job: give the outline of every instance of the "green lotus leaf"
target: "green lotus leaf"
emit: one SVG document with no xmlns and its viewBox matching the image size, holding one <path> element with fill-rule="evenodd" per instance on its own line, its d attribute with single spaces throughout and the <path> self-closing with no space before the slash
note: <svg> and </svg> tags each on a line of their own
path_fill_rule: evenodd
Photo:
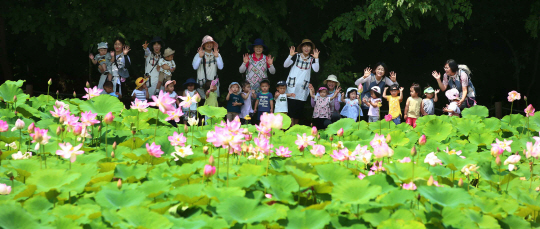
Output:
<svg viewBox="0 0 540 229">
<path fill-rule="evenodd" d="M 486 126 L 482 123 L 476 122 L 470 119 L 463 118 L 461 119 L 456 119 L 455 122 L 456 125 L 455 126 L 457 129 L 459 134 L 467 136 L 472 132 L 476 129 L 484 129 L 485 127 Z"/>
<path fill-rule="evenodd" d="M 241 176 L 233 178 L 229 181 L 229 185 L 232 187 L 248 188 L 257 182 L 259 178 L 258 176 L 248 175 L 244 176 Z"/>
<path fill-rule="evenodd" d="M 38 110 L 26 104 L 21 104 L 17 106 L 16 110 L 25 117 L 28 118 L 35 117 L 40 118 L 41 116 L 41 112 Z"/>
<path fill-rule="evenodd" d="M 28 97 L 29 96 L 24 94 L 23 90 L 20 89 L 25 81 L 23 80 L 13 81 L 7 80 L 9 81 L 5 81 L 1 86 L 0 84 L 0 98 L 5 101 L 7 102 L 11 102 L 15 101 L 13 99 L 16 94 L 18 98 L 18 101 L 22 101 L 24 104 L 24 102 Z M 24 100 L 21 96 L 25 96 Z"/>
<path fill-rule="evenodd" d="M 19 203 L 13 202 L 7 202 L 5 203 L 1 203 L 0 212 L 0 228 L 7 229 L 23 229 L 46 228 L 52 228 L 52 227 L 41 225 L 32 217 L 32 215 L 24 210 Z"/>
<path fill-rule="evenodd" d="M 79 224 L 89 224 L 92 219 L 97 218 L 101 216 L 101 209 L 98 205 L 88 204 L 76 205 L 78 206 L 67 204 L 69 205 L 63 205 L 55 207 L 51 212 L 52 215 L 58 218 L 66 218 Z"/>
<path fill-rule="evenodd" d="M 78 225 L 80 224 L 74 221 L 69 218 L 57 218 L 52 222 L 49 224 L 54 227 L 56 229 L 82 229 L 83 227 Z"/>
<path fill-rule="evenodd" d="M 487 118 L 489 115 L 489 111 L 485 106 L 481 106 L 477 105 L 469 108 L 464 109 L 461 114 L 463 118 L 468 118 L 468 116 L 470 116 L 475 115 L 480 117 Z"/>
<path fill-rule="evenodd" d="M 299 186 L 297 182 L 293 176 L 289 175 L 275 175 L 273 176 L 261 177 L 261 181 L 266 188 L 270 189 L 269 193 L 273 194 L 273 198 L 283 202 L 291 204 L 295 202 L 292 193 L 299 191 Z"/>
<path fill-rule="evenodd" d="M 420 222 L 412 220 L 396 219 L 388 219 L 379 224 L 377 228 L 384 229 L 424 229 L 426 228 L 424 224 Z"/>
<path fill-rule="evenodd" d="M 95 195 L 95 202 L 104 208 L 111 209 L 119 209 L 132 206 L 138 206 L 144 202 L 145 198 L 145 194 L 138 190 L 125 190 L 127 189 L 120 190 L 111 188 L 107 188 L 100 191 Z"/>
<path fill-rule="evenodd" d="M 390 144 L 394 146 L 401 146 L 406 145 L 409 141 L 404 132 L 400 131 L 393 131 L 389 133 L 391 137 L 391 139 Z"/>
<path fill-rule="evenodd" d="M 40 213 L 44 212 L 48 212 L 49 210 L 53 208 L 54 205 L 45 197 L 40 195 L 35 195 L 25 201 L 23 206 L 26 211 L 35 216 L 40 216 Z"/>
<path fill-rule="evenodd" d="M 298 229 L 312 229 L 325 228 L 326 225 L 329 224 L 331 218 L 329 214 L 325 211 L 321 210 L 304 210 L 297 207 L 296 209 L 292 209 L 288 211 L 287 217 L 288 221 L 287 228 Z"/>
<path fill-rule="evenodd" d="M 480 146 L 483 145 L 491 145 L 493 142 L 495 138 L 495 135 L 491 133 L 487 132 L 483 133 L 471 133 L 469 136 L 469 142 Z"/>
<path fill-rule="evenodd" d="M 148 198 L 154 198 L 164 193 L 169 191 L 171 187 L 169 182 L 154 180 L 150 181 L 146 181 L 136 189 L 146 194 Z"/>
<path fill-rule="evenodd" d="M 55 100 L 52 96 L 44 94 L 42 94 L 37 97 L 32 97 L 28 100 L 31 102 L 32 107 L 37 109 L 46 107 L 47 105 L 51 105 L 55 103 L 56 99 Z"/>
<path fill-rule="evenodd" d="M 483 215 L 479 212 L 472 209 L 460 208 L 444 208 L 442 214 L 443 218 L 443 222 L 445 226 L 461 227 L 472 225 L 471 224 L 480 228 L 501 228 L 497 220 L 491 216 L 487 215 Z"/>
<path fill-rule="evenodd" d="M 397 175 L 397 176 L 403 183 L 407 183 L 413 180 L 413 173 L 412 171 L 413 167 L 413 163 L 387 163 L 383 165 L 387 170 L 389 174 Z M 414 172 L 414 178 L 415 180 L 419 178 L 421 178 L 428 179 L 431 174 L 427 170 L 425 166 L 421 166 L 421 165 L 425 165 L 422 160 L 420 160 L 421 164 L 417 165 L 415 165 Z"/>
<path fill-rule="evenodd" d="M 308 135 L 311 135 L 311 131 L 312 129 L 310 127 L 302 125 L 295 125 L 291 127 L 286 131 L 287 136 L 288 135 L 292 135 L 296 137 L 298 135 L 302 136 L 304 133 Z"/>
<path fill-rule="evenodd" d="M 101 95 L 96 97 L 95 97 L 87 101 L 82 102 L 79 106 L 80 110 L 83 111 L 91 111 L 92 113 L 96 113 L 100 116 L 105 116 L 107 113 L 112 112 L 119 112 L 123 110 L 124 109 L 124 105 L 118 98 L 109 96 L 107 95 Z"/>
<path fill-rule="evenodd" d="M 281 113 L 276 113 L 277 115 L 281 115 L 283 118 L 282 125 L 283 123 L 282 129 L 284 129 L 284 130 L 289 128 L 291 124 L 291 119 L 288 115 Z"/>
<path fill-rule="evenodd" d="M 128 228 L 156 228 L 165 229 L 172 228 L 173 224 L 165 217 L 144 207 L 134 206 L 123 208 L 117 212 L 118 216 L 122 217 L 124 221 L 121 225 L 125 225 L 127 229 Z"/>
<path fill-rule="evenodd" d="M 438 204 L 444 207 L 453 207 L 457 206 L 461 204 L 468 205 L 472 203 L 472 199 L 470 195 L 466 191 L 462 189 L 445 187 L 423 186 L 419 186 L 418 190 L 422 196 L 434 203 Z"/>
<path fill-rule="evenodd" d="M 441 141 L 445 140 L 452 131 L 453 128 L 451 124 L 442 121 L 438 119 L 433 119 L 426 124 L 423 130 L 423 132 L 426 136 L 427 138 L 432 139 L 436 141 Z"/>
<path fill-rule="evenodd" d="M 376 185 L 381 187 L 382 188 L 380 193 L 378 194 L 383 194 L 398 188 L 399 187 L 395 184 L 393 179 L 389 176 L 388 175 L 379 173 L 374 175 L 365 177 L 364 179 L 370 182 L 371 185 Z"/>
<path fill-rule="evenodd" d="M 174 166 L 170 168 L 171 175 L 179 179 L 188 179 L 196 172 L 198 168 L 197 166 L 193 164 L 186 163 L 181 166 Z"/>
<path fill-rule="evenodd" d="M 212 117 L 222 117 L 226 116 L 227 112 L 227 110 L 226 109 L 222 107 L 206 106 L 199 106 L 198 108 L 197 106 L 197 111 L 202 115 Z"/>
<path fill-rule="evenodd" d="M 261 175 L 265 174 L 265 167 L 258 165 L 257 165 L 245 163 L 238 169 L 238 174 L 242 176 L 251 175 L 258 176 L 263 176 Z"/>
<path fill-rule="evenodd" d="M 392 206 L 406 204 L 415 199 L 415 195 L 413 191 L 400 189 L 390 191 L 387 195 L 380 199 L 380 203 L 384 204 L 386 206 Z"/>
<path fill-rule="evenodd" d="M 487 118 L 483 120 L 484 126 L 485 124 L 485 129 L 491 131 L 496 131 L 500 130 L 501 125 L 501 121 L 498 119 L 494 117 L 490 117 L 492 118 Z"/>
<path fill-rule="evenodd" d="M 531 227 L 529 222 L 524 219 L 514 215 L 509 215 L 508 217 L 501 220 L 500 221 L 501 226 L 502 226 L 505 228 L 517 229 L 522 228 L 529 228 Z"/>
<path fill-rule="evenodd" d="M 331 124 L 326 128 L 325 133 L 329 135 L 336 135 L 338 130 L 342 128 L 345 131 L 352 129 L 357 125 L 355 121 L 355 120 L 347 118 L 343 118 L 338 121 Z"/>
<path fill-rule="evenodd" d="M 502 118 L 501 121 L 501 128 L 513 131 L 518 127 L 524 126 L 526 120 L 524 116 L 520 114 L 510 114 L 512 115 L 507 115 Z"/>
<path fill-rule="evenodd" d="M 331 194 L 333 198 L 342 202 L 346 204 L 362 204 L 366 203 L 370 200 L 378 196 L 382 189 L 379 185 L 370 185 L 370 181 L 356 179 L 349 181 L 340 183 L 334 186 L 333 190 Z M 361 192 L 357 191 L 361 190 Z"/>
<path fill-rule="evenodd" d="M 351 172 L 351 171 L 343 167 L 336 164 L 321 164 L 323 165 L 319 165 L 315 166 L 315 170 L 316 169 L 318 174 L 322 180 L 329 181 L 335 184 L 342 182 L 347 181 L 347 182 L 353 179 L 354 179 L 354 177 Z"/>
<path fill-rule="evenodd" d="M 230 224 L 234 222 L 243 223 L 249 223 L 262 222 L 276 213 L 276 210 L 266 205 L 259 205 L 259 201 L 252 199 L 245 198 L 245 197 L 234 196 L 229 198 L 217 205 L 217 213 L 225 219 Z"/>
<path fill-rule="evenodd" d="M 233 196 L 240 197 L 244 197 L 246 192 L 238 187 L 225 187 L 219 188 L 211 186 L 209 186 L 205 188 L 205 192 L 208 197 L 211 198 L 218 200 L 218 202 L 222 202 L 229 198 Z"/>
<path fill-rule="evenodd" d="M 0 119 L 4 120 L 7 119 L 15 117 L 15 113 L 11 110 L 7 109 L 0 109 Z"/>
<path fill-rule="evenodd" d="M 148 166 L 142 165 L 134 165 L 130 166 L 122 164 L 118 164 L 115 169 L 115 177 L 121 178 L 123 180 L 128 180 L 128 178 L 132 177 L 136 179 L 141 179 L 145 177 L 147 172 Z"/>
<path fill-rule="evenodd" d="M 441 152 L 436 154 L 436 155 L 443 163 L 446 167 L 455 171 L 457 170 L 461 170 L 462 168 L 468 164 L 476 164 L 476 162 L 475 161 L 470 159 L 471 158 L 462 158 L 455 154 L 451 155 L 448 154 L 444 152 Z"/>
<path fill-rule="evenodd" d="M 191 184 L 187 185 L 184 185 L 175 189 L 173 189 L 170 193 L 174 198 L 176 200 L 183 201 L 181 202 L 197 205 L 205 205 L 208 203 L 208 199 L 203 191 L 205 186 L 202 184 Z"/>
<path fill-rule="evenodd" d="M 33 173 L 28 179 L 26 183 L 29 184 L 36 185 L 37 189 L 36 192 L 47 192 L 54 189 L 59 191 L 62 190 L 62 186 L 67 185 L 79 178 L 82 174 L 75 172 L 70 171 L 66 171 L 62 169 L 44 169 L 37 173 Z"/>
</svg>

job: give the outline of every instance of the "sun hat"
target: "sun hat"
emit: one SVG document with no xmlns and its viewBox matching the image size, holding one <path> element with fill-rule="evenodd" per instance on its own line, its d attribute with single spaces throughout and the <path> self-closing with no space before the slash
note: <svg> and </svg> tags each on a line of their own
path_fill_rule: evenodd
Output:
<svg viewBox="0 0 540 229">
<path fill-rule="evenodd" d="M 147 78 L 139 77 L 135 82 L 136 84 L 136 88 L 134 89 L 138 89 L 149 79 Z"/>
<path fill-rule="evenodd" d="M 447 98 L 451 101 L 455 100 L 459 98 L 459 92 L 456 88 L 452 88 L 454 89 L 447 90 L 445 94 Z"/>
<path fill-rule="evenodd" d="M 193 84 L 195 85 L 195 89 L 196 88 L 199 86 L 194 78 L 190 78 L 188 79 L 187 79 L 185 83 L 184 82 L 183 86 L 187 86 L 189 84 Z"/>
<path fill-rule="evenodd" d="M 156 36 L 149 42 L 150 46 L 153 46 L 156 42 L 163 46 L 163 42 L 161 38 L 158 36 Z"/>
<path fill-rule="evenodd" d="M 165 83 L 165 87 L 166 87 L 170 84 L 176 85 L 176 80 L 169 80 Z"/>
<path fill-rule="evenodd" d="M 322 91 L 323 90 L 329 91 L 328 90 L 327 88 L 323 86 L 324 87 L 320 87 L 318 90 L 318 92 Z"/>
<path fill-rule="evenodd" d="M 258 45 L 264 46 L 263 47 L 263 51 L 265 51 L 269 48 L 264 44 L 264 41 L 262 39 L 258 38 L 256 39 L 255 39 L 254 43 L 249 45 L 248 46 L 248 50 L 250 50 L 253 54 L 254 50 L 253 48 Z"/>
<path fill-rule="evenodd" d="M 373 86 L 371 89 L 371 91 L 373 91 L 380 94 L 381 92 L 380 87 L 376 86 Z"/>
<path fill-rule="evenodd" d="M 424 90 L 424 94 L 430 93 L 434 93 L 436 91 L 431 87 L 429 87 Z"/>
<path fill-rule="evenodd" d="M 286 86 L 286 82 L 284 81 L 278 81 L 277 86 Z"/>
<path fill-rule="evenodd" d="M 205 48 L 203 47 L 206 43 L 213 42 L 215 47 L 213 48 L 217 49 L 219 45 L 218 44 L 218 43 L 214 41 L 214 40 L 211 36 L 207 35 L 206 34 L 202 40 L 201 48 Z"/>
<path fill-rule="evenodd" d="M 167 57 L 175 53 L 175 51 L 170 48 L 167 48 L 164 52 L 164 53 L 163 57 Z"/>
<path fill-rule="evenodd" d="M 241 85 L 237 82 L 232 82 L 229 86 L 228 88 L 230 91 L 233 85 L 238 85 L 240 89 L 241 87 Z"/>
<path fill-rule="evenodd" d="M 337 81 L 337 76 L 333 75 L 329 75 L 326 80 L 323 81 L 323 85 L 324 83 L 326 86 L 328 81 L 332 81 L 337 83 L 337 88 L 340 84 L 338 80 Z"/>
<path fill-rule="evenodd" d="M 348 99 L 349 97 L 349 93 L 353 91 L 356 91 L 358 94 L 358 92 L 357 88 L 353 87 L 349 87 L 346 92 L 346 94 L 345 94 Z"/>
<path fill-rule="evenodd" d="M 98 46 L 97 49 L 108 49 L 108 43 L 106 42 L 100 42 L 99 44 L 98 42 Z"/>
<path fill-rule="evenodd" d="M 310 44 L 312 49 L 311 48 L 311 53 L 313 53 L 314 48 L 315 50 L 315 46 L 314 44 L 311 40 L 307 39 L 305 39 L 299 44 L 301 45 L 298 45 L 296 50 L 300 52 L 302 51 L 300 50 L 303 45 L 307 43 L 309 43 Z"/>
</svg>

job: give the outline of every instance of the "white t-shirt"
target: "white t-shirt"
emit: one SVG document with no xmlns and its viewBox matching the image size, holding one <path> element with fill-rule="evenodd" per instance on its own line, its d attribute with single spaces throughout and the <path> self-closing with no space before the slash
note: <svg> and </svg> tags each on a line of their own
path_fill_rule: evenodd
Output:
<svg viewBox="0 0 540 229">
<path fill-rule="evenodd" d="M 172 74 L 170 70 L 166 70 L 161 66 L 165 65 L 168 65 L 171 69 L 176 68 L 176 66 L 174 60 L 168 61 L 164 59 L 160 59 L 158 64 L 161 68 L 160 67 L 160 72 L 162 72 L 169 76 L 172 75 Z"/>
<path fill-rule="evenodd" d="M 132 94 L 131 96 L 135 95 L 137 99 L 141 100 L 142 101 L 146 101 L 146 91 L 143 91 L 135 89 Z"/>
<path fill-rule="evenodd" d="M 275 100 L 275 107 L 274 112 L 277 113 L 286 113 L 288 112 L 287 95 L 285 94 L 280 94 Z"/>
<path fill-rule="evenodd" d="M 175 103 L 173 103 L 173 106 L 176 108 L 178 108 L 176 103 L 178 95 L 177 94 L 174 90 L 173 92 L 169 94 L 169 97 L 172 99 L 174 99 Z"/>
</svg>

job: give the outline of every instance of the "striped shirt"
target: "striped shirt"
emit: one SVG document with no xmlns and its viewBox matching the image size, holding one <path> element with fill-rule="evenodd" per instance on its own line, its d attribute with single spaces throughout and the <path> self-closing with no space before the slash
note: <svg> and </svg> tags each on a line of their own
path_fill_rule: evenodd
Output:
<svg viewBox="0 0 540 229">
<path fill-rule="evenodd" d="M 143 91 L 135 89 L 132 94 L 133 95 L 131 96 L 136 95 L 136 98 L 142 101 L 146 101 L 146 91 Z"/>
</svg>

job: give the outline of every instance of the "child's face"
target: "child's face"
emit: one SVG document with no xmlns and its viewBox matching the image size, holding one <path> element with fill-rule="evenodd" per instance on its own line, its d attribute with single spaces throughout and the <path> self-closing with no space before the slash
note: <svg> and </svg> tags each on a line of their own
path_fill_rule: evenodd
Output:
<svg viewBox="0 0 540 229">
<path fill-rule="evenodd" d="M 247 93 L 251 91 L 251 85 L 250 84 L 246 84 L 243 89 L 245 93 L 246 92 Z"/>
<path fill-rule="evenodd" d="M 414 89 L 414 87 L 411 87 L 410 90 L 410 95 L 413 97 L 417 97 L 418 95 L 418 94 Z"/>
<path fill-rule="evenodd" d="M 170 55 L 164 58 L 165 60 L 169 61 L 173 60 L 174 54 L 173 54 L 171 55 Z"/>
<path fill-rule="evenodd" d="M 174 90 L 174 85 L 175 84 L 171 83 L 167 85 L 166 90 L 168 92 L 173 92 Z"/>
<path fill-rule="evenodd" d="M 240 90 L 239 86 L 235 84 L 235 86 L 234 84 L 231 88 L 234 94 L 238 93 L 239 89 Z"/>
<path fill-rule="evenodd" d="M 357 98 L 357 94 L 356 91 L 352 91 L 354 92 L 350 92 L 349 96 L 350 98 L 348 99 L 355 100 Z"/>
<path fill-rule="evenodd" d="M 98 50 L 100 55 L 106 55 L 107 51 L 107 49 L 103 48 Z"/>
<path fill-rule="evenodd" d="M 326 97 L 328 92 L 326 91 L 328 90 L 323 90 L 319 91 L 320 96 L 322 97 Z"/>
<path fill-rule="evenodd" d="M 145 82 L 144 84 L 139 87 L 139 90 L 145 90 L 147 87 Z"/>
<path fill-rule="evenodd" d="M 390 92 L 393 97 L 394 97 L 398 96 L 398 92 L 400 91 L 396 90 L 391 90 Z"/>
<path fill-rule="evenodd" d="M 372 98 L 374 99 L 378 98 L 377 97 L 374 91 L 371 91 L 370 93 Z"/>
<path fill-rule="evenodd" d="M 217 90 L 217 86 L 215 85 L 211 86 L 210 87 L 211 92 L 212 91 L 216 91 Z"/>
<path fill-rule="evenodd" d="M 188 91 L 190 91 L 190 92 L 194 90 L 195 89 L 195 85 L 193 84 L 188 84 L 187 87 Z"/>
<path fill-rule="evenodd" d="M 308 55 L 311 51 L 311 46 L 307 44 L 305 44 L 302 48 L 302 52 L 306 55 Z"/>
<path fill-rule="evenodd" d="M 269 85 L 267 83 L 263 83 L 262 85 L 261 83 L 261 90 L 266 93 L 266 91 L 267 93 L 269 89 Z"/>
<path fill-rule="evenodd" d="M 102 88 L 106 91 L 105 92 L 109 94 L 113 92 L 113 88 L 111 87 L 104 87 Z"/>
<path fill-rule="evenodd" d="M 278 86 L 278 90 L 280 94 L 285 94 L 286 92 L 286 86 Z"/>
<path fill-rule="evenodd" d="M 161 44 L 157 42 L 155 42 L 153 46 L 153 49 L 155 53 L 159 53 L 161 49 Z"/>
<path fill-rule="evenodd" d="M 253 47 L 255 54 L 262 54 L 263 50 L 264 49 L 262 45 L 257 45 Z"/>
<path fill-rule="evenodd" d="M 430 99 L 434 97 L 434 94 L 432 93 L 426 93 L 426 98 Z"/>
<path fill-rule="evenodd" d="M 209 42 L 204 45 L 204 49 L 209 52 L 213 49 L 213 45 L 215 45 L 211 42 Z"/>
</svg>

